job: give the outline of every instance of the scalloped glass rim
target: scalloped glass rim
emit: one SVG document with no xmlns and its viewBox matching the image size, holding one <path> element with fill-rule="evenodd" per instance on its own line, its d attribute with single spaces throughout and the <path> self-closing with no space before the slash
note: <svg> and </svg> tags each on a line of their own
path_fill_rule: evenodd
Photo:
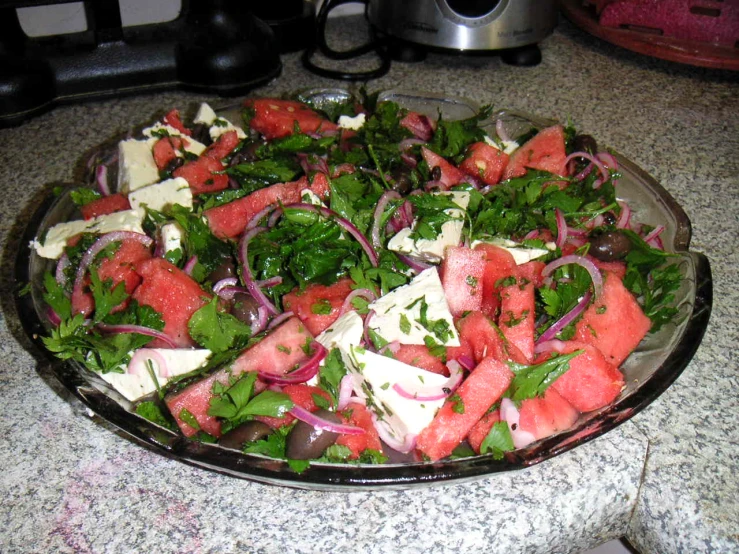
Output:
<svg viewBox="0 0 739 554">
<path fill-rule="evenodd" d="M 160 454 L 194 465 L 242 478 L 278 485 L 321 490 L 411 488 L 449 481 L 466 481 L 531 466 L 583 444 L 618 426 L 654 401 L 683 371 L 696 351 L 706 330 L 712 306 L 712 282 L 709 262 L 704 255 L 688 251 L 691 233 L 690 220 L 672 197 L 650 176 L 624 157 L 613 152 L 620 164 L 623 176 L 617 188 L 619 197 L 629 201 L 637 221 L 667 227 L 662 236 L 666 250 L 676 254 L 685 278 L 676 296 L 676 305 L 680 307 L 681 320 L 648 337 L 622 367 L 628 384 L 614 404 L 581 418 L 573 428 L 506 455 L 501 461 L 487 455 L 448 461 L 375 465 L 313 464 L 301 474 L 295 473 L 284 461 L 244 454 L 217 446 L 193 442 L 144 420 L 131 411 L 132 405 L 98 376 L 76 363 L 61 362 L 45 350 L 39 337 L 47 333 L 49 325 L 41 298 L 41 274 L 52 265 L 30 249 L 29 242 L 42 231 L 74 214 L 75 209 L 67 195 L 48 199 L 40 207 L 28 227 L 16 263 L 16 279 L 19 284 L 31 283 L 31 294 L 17 298 L 19 316 L 28 335 L 49 361 L 51 371 L 65 387 L 100 417 Z M 380 99 L 393 100 L 410 109 L 434 115 L 439 112 L 450 118 L 465 118 L 477 112 L 478 106 L 464 99 L 428 94 L 393 90 L 380 93 Z M 501 118 L 510 134 L 518 134 L 533 126 L 551 125 L 551 121 L 519 113 L 502 110 L 495 113 L 489 125 Z M 321 102 L 349 98 L 352 93 L 343 89 L 313 89 L 296 95 L 319 106 Z M 233 106 L 219 111 L 225 117 Z"/>
</svg>

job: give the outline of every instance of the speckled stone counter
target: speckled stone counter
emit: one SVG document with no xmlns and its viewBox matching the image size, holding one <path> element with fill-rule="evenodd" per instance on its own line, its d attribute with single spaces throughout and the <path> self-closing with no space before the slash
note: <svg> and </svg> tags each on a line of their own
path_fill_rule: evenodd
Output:
<svg viewBox="0 0 739 554">
<path fill-rule="evenodd" d="M 713 264 L 714 312 L 702 346 L 679 379 L 650 407 L 605 436 L 530 469 L 471 482 L 404 491 L 333 493 L 293 490 L 236 479 L 171 460 L 139 446 L 87 412 L 61 388 L 28 349 L 12 301 L 11 270 L 21 231 L 44 192 L 56 184 L 73 182 L 83 153 L 113 135 L 175 106 L 186 108 L 206 97 L 173 92 L 58 108 L 17 128 L 0 131 L 0 181 L 6 189 L 0 200 L 0 234 L 3 243 L 2 310 L 0 333 L 0 491 L 2 495 L 0 545 L 1 552 L 373 552 L 579 552 L 625 534 L 642 552 L 739 552 L 739 376 L 735 349 L 739 323 L 736 235 L 739 230 L 739 81 L 736 75 L 653 60 L 601 43 L 564 22 L 542 45 L 544 62 L 533 68 L 512 68 L 493 58 L 432 55 L 417 65 L 396 63 L 388 75 L 370 84 L 370 89 L 405 88 L 454 95 L 559 119 L 572 118 L 577 127 L 617 150 L 651 173 L 681 204 L 693 222 L 692 249 L 706 253 Z M 258 94 L 280 94 L 299 88 L 338 85 L 304 72 L 296 55 L 284 56 L 284 74 Z M 351 36 L 362 26 L 359 17 L 333 24 L 339 36 Z"/>
</svg>

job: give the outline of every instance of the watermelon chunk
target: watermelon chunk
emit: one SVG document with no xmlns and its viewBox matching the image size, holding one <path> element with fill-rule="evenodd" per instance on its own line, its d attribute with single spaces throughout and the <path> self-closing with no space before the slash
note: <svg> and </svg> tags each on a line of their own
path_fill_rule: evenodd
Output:
<svg viewBox="0 0 739 554">
<path fill-rule="evenodd" d="M 237 132 L 234 130 L 230 130 L 218 137 L 218 139 L 205 150 L 202 155 L 216 160 L 220 161 L 231 153 L 238 145 L 240 141 Z"/>
<path fill-rule="evenodd" d="M 500 314 L 498 325 L 506 339 L 522 353 L 529 365 L 534 358 L 535 310 L 535 290 L 534 285 L 531 281 L 524 279 L 516 279 L 516 283 L 501 288 L 500 295 L 501 301 Z"/>
<path fill-rule="evenodd" d="M 163 137 L 156 142 L 152 148 L 152 152 L 157 168 L 161 171 L 165 169 L 173 159 L 178 158 L 178 152 L 182 151 L 185 145 L 185 138 L 174 136 L 169 136 L 167 137 Z"/>
<path fill-rule="evenodd" d="M 485 252 L 464 247 L 446 247 L 440 270 L 442 283 L 450 311 L 454 317 L 459 316 L 466 311 L 480 311 L 482 306 L 483 290 L 483 280 L 485 268 Z"/>
<path fill-rule="evenodd" d="M 344 301 L 352 290 L 353 280 L 344 277 L 332 285 L 326 286 L 316 283 L 311 284 L 302 291 L 297 289 L 283 296 L 283 306 L 286 311 L 292 311 L 305 325 L 313 335 L 318 335 L 332 325 L 338 317 Z"/>
<path fill-rule="evenodd" d="M 249 222 L 255 215 L 268 206 L 280 202 L 285 205 L 301 201 L 300 194 L 302 190 L 309 189 L 317 195 L 323 198 L 327 196 L 329 189 L 328 181 L 323 173 L 317 173 L 310 184 L 305 176 L 293 182 L 275 184 L 256 191 L 244 197 L 218 207 L 209 209 L 204 212 L 211 230 L 217 237 L 224 239 L 235 238 L 243 232 Z"/>
<path fill-rule="evenodd" d="M 511 344 L 499 328 L 486 316 L 480 312 L 471 312 L 457 322 L 460 338 L 471 346 L 474 358 L 477 363 L 490 356 L 501 361 L 513 361 L 518 363 L 527 364 L 526 358 L 515 345 Z"/>
<path fill-rule="evenodd" d="M 648 332 L 651 326 L 651 321 L 643 312 L 640 306 L 617 275 L 606 271 L 602 294 L 586 310 L 581 319 L 576 325 L 576 339 L 592 345 L 599 349 L 608 361 L 618 367 L 638 345 Z"/>
<path fill-rule="evenodd" d="M 192 315 L 210 300 L 210 295 L 201 289 L 197 282 L 173 264 L 162 258 L 152 258 L 136 265 L 136 272 L 142 277 L 142 282 L 135 290 L 132 296 L 139 304 L 150 306 L 161 315 L 165 323 L 164 332 L 176 343 L 177 347 L 188 347 L 196 345 L 189 335 L 188 323 Z M 156 340 L 151 343 L 151 347 L 167 347 Z"/>
<path fill-rule="evenodd" d="M 230 379 L 237 377 L 248 371 L 258 371 L 282 376 L 307 357 L 302 347 L 314 339 L 297 318 L 291 318 L 273 330 L 261 341 L 245 351 L 229 367 L 219 370 L 210 376 L 166 397 L 165 402 L 184 435 L 190 437 L 198 431 L 185 422 L 180 415 L 183 409 L 187 410 L 196 420 L 201 429 L 211 435 L 218 437 L 221 433 L 220 423 L 216 417 L 208 415 L 213 386 L 216 382 L 226 385 Z M 312 396 L 308 394 L 304 397 L 310 397 L 312 402 Z"/>
<path fill-rule="evenodd" d="M 560 124 L 543 129 L 528 141 L 513 152 L 503 173 L 504 180 L 525 175 L 527 169 L 537 169 L 560 175 L 566 175 L 564 164 L 566 158 L 564 129 Z"/>
<path fill-rule="evenodd" d="M 173 177 L 182 177 L 187 181 L 192 191 L 193 195 L 215 192 L 222 190 L 228 187 L 228 176 L 222 173 L 225 169 L 221 162 L 215 159 L 206 156 L 202 156 L 194 160 L 186 163 L 173 172 Z"/>
<path fill-rule="evenodd" d="M 348 458 L 353 460 L 357 459 L 365 450 L 370 449 L 382 452 L 382 445 L 377 431 L 373 423 L 370 411 L 363 404 L 355 403 L 350 403 L 341 414 L 346 424 L 352 425 L 364 429 L 365 433 L 354 435 L 341 435 L 336 439 L 336 444 L 348 447 L 352 453 Z"/>
<path fill-rule="evenodd" d="M 475 142 L 468 148 L 466 158 L 460 163 L 459 168 L 468 174 L 481 180 L 487 185 L 495 185 L 500 182 L 503 172 L 509 161 L 509 156 L 504 152 L 484 142 Z"/>
<path fill-rule="evenodd" d="M 187 136 L 191 136 L 192 132 L 183 125 L 178 109 L 174 109 L 169 112 L 163 117 L 163 122 L 168 125 L 176 129 L 183 134 Z"/>
<path fill-rule="evenodd" d="M 250 128 L 262 134 L 266 139 L 270 140 L 291 135 L 297 130 L 302 133 L 316 133 L 321 134 L 334 133 L 338 130 L 338 126 L 324 118 L 301 102 L 265 98 L 263 99 L 250 99 L 245 102 L 245 106 L 253 110 L 254 114 L 249 123 Z"/>
<path fill-rule="evenodd" d="M 433 171 L 435 167 L 439 167 L 441 174 L 439 181 L 443 190 L 447 190 L 456 185 L 469 180 L 466 173 L 462 171 L 450 163 L 446 159 L 425 147 L 421 147 L 421 154 L 428 165 L 429 169 Z"/>
<path fill-rule="evenodd" d="M 500 422 L 500 414 L 498 409 L 487 413 L 474 425 L 468 434 L 467 440 L 471 447 L 476 453 L 480 454 L 480 450 L 482 443 L 492 428 L 494 424 Z"/>
<path fill-rule="evenodd" d="M 569 361 L 570 368 L 551 385 L 572 407 L 581 412 L 587 412 L 601 408 L 611 403 L 620 393 L 625 384 L 623 376 L 616 366 L 608 362 L 598 349 L 584 342 L 572 341 L 563 342 L 551 341 L 557 353 L 566 354 L 584 348 L 583 353 Z M 536 361 L 543 361 L 543 356 Z"/>
<path fill-rule="evenodd" d="M 567 429 L 573 425 L 579 416 L 578 411 L 563 398 L 554 387 L 549 387 L 543 396 L 524 400 L 519 410 L 519 427 L 522 431 L 530 433 L 538 440 Z"/>
<path fill-rule="evenodd" d="M 420 139 L 428 143 L 433 137 L 435 130 L 435 123 L 432 119 L 425 115 L 414 111 L 409 111 L 407 115 L 400 121 L 400 125 L 410 131 L 415 137 Z"/>
<path fill-rule="evenodd" d="M 327 392 L 319 387 L 305 384 L 293 384 L 282 387 L 282 392 L 288 395 L 295 405 L 299 406 L 311 412 L 315 411 L 319 408 L 315 401 L 316 396 L 323 397 L 326 402 L 330 404 L 331 400 Z M 255 418 L 270 426 L 275 429 L 292 423 L 296 419 L 292 414 L 286 413 L 282 418 L 263 416 L 258 416 Z"/>
<path fill-rule="evenodd" d="M 132 209 L 127 196 L 120 194 L 112 194 L 97 199 L 81 207 L 80 210 L 84 219 L 89 220 L 102 215 L 106 215 L 117 212 Z"/>
<path fill-rule="evenodd" d="M 437 460 L 449 456 L 486 412 L 500 397 L 510 385 L 513 374 L 506 364 L 490 357 L 481 361 L 455 392 L 439 410 L 433 420 L 418 436 L 416 448 L 432 460 Z"/>
<path fill-rule="evenodd" d="M 513 274 L 516 264 L 512 254 L 506 250 L 491 244 L 481 243 L 475 246 L 475 250 L 484 252 L 486 262 L 483 277 L 483 296 L 481 309 L 488 317 L 495 318 L 500 304 L 498 293 L 499 287 L 495 286 L 500 280 Z"/>
<path fill-rule="evenodd" d="M 412 366 L 442 375 L 448 375 L 449 372 L 446 366 L 439 357 L 433 355 L 427 346 L 423 345 L 405 345 L 401 344 L 398 350 L 394 355 L 397 360 Z"/>
</svg>

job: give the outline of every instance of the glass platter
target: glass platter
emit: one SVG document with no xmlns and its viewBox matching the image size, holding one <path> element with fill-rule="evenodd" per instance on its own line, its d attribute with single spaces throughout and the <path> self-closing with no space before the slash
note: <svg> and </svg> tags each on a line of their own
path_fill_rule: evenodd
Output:
<svg viewBox="0 0 739 554">
<path fill-rule="evenodd" d="M 666 250 L 675 254 L 684 279 L 675 301 L 680 311 L 679 321 L 664 326 L 658 333 L 649 335 L 621 367 L 626 379 L 626 387 L 612 405 L 581 417 L 571 429 L 507 454 L 503 460 L 495 460 L 489 455 L 448 461 L 375 465 L 344 465 L 315 463 L 298 475 L 284 461 L 243 454 L 214 445 L 193 442 L 133 414 L 132 405 L 97 375 L 78 364 L 60 361 L 45 351 L 39 337 L 48 334 L 49 323 L 45 315 L 41 293 L 42 276 L 55 262 L 38 257 L 28 243 L 55 223 L 80 217 L 68 194 L 46 200 L 27 228 L 16 265 L 16 278 L 19 286 L 31 282 L 31 294 L 16 298 L 19 316 L 28 335 L 45 354 L 52 372 L 65 387 L 100 417 L 160 454 L 233 476 L 278 485 L 321 490 L 401 488 L 419 487 L 441 482 L 470 480 L 530 466 L 566 452 L 611 430 L 646 407 L 671 385 L 689 363 L 700 343 L 708 323 L 712 302 L 712 283 L 709 261 L 704 255 L 689 251 L 691 232 L 690 221 L 680 206 L 654 179 L 621 155 L 614 153 L 623 176 L 617 184 L 618 197 L 629 202 L 635 221 L 667 227 L 661 236 Z M 434 116 L 440 111 L 446 119 L 469 118 L 479 107 L 463 99 L 399 91 L 385 91 L 379 98 L 392 100 L 407 108 Z M 496 119 L 502 119 L 509 134 L 515 136 L 534 126 L 543 127 L 553 123 L 531 116 L 502 110 L 491 116 L 491 133 Z M 319 89 L 302 92 L 296 96 L 319 105 L 323 102 L 346 99 L 351 93 L 340 89 Z M 240 122 L 236 104 L 219 109 L 220 115 Z"/>
</svg>

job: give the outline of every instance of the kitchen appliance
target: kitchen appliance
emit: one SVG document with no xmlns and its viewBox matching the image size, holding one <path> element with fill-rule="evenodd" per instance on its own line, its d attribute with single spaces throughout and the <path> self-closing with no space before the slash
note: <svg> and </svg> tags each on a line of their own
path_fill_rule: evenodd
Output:
<svg viewBox="0 0 739 554">
<path fill-rule="evenodd" d="M 418 61 L 423 60 L 429 50 L 457 53 L 484 54 L 499 54 L 504 62 L 514 65 L 535 65 L 542 61 L 538 43 L 552 33 L 558 21 L 558 4 L 556 0 L 402 0 L 325 0 L 317 19 L 316 49 L 330 59 L 343 60 L 373 52 L 379 56 L 383 63 L 376 69 L 366 72 L 352 73 L 319 67 L 312 61 L 313 49 L 307 50 L 303 60 L 308 69 L 328 77 L 350 80 L 360 80 L 379 77 L 389 69 L 389 60 Z M 346 3 L 365 3 L 365 15 L 371 26 L 372 39 L 369 43 L 345 52 L 338 52 L 327 46 L 325 32 L 328 15 L 333 8 Z"/>
<path fill-rule="evenodd" d="M 240 95 L 277 77 L 282 69 L 277 42 L 269 25 L 257 18 L 243 1 L 235 0 L 182 0 L 182 8 L 178 19 L 163 23 L 123 27 L 118 0 L 83 0 L 88 30 L 48 37 L 29 37 L 24 33 L 15 8 L 67 3 L 71 0 L 0 0 L 0 127 L 15 125 L 52 107 L 56 104 L 178 87 L 222 95 Z M 283 13 L 277 20 L 288 27 L 292 22 Z M 298 11 L 303 9 L 303 0 L 298 0 Z"/>
</svg>

